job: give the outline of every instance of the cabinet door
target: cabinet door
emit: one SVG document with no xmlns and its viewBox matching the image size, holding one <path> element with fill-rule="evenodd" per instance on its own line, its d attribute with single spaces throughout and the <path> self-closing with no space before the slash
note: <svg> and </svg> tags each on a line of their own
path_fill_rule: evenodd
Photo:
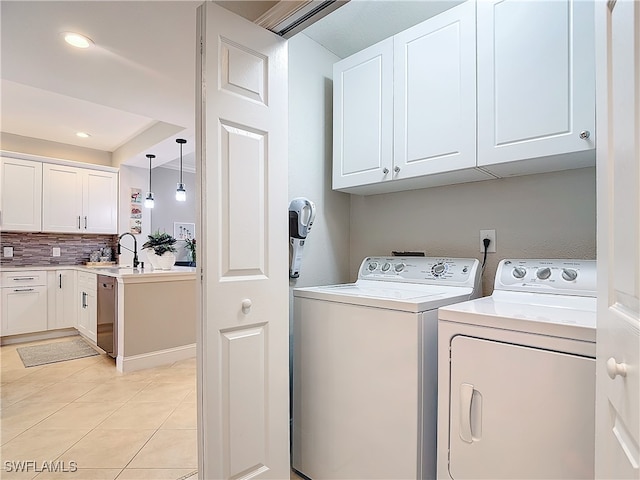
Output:
<svg viewBox="0 0 640 480">
<path fill-rule="evenodd" d="M 43 231 L 50 232 L 60 232 L 75 233 L 80 232 L 82 208 L 82 170 L 74 167 L 51 164 L 43 164 Z"/>
<path fill-rule="evenodd" d="M 35 286 L 26 285 L 18 287 L 6 287 L 1 289 L 2 302 L 1 307 L 2 319 L 0 323 L 1 327 L 0 332 L 1 336 L 43 331 L 47 329 L 47 287 L 43 285 Z"/>
<path fill-rule="evenodd" d="M 58 271 L 52 272 L 53 276 L 52 280 L 49 284 L 49 291 L 54 298 L 54 304 L 53 311 L 50 307 L 48 329 L 57 329 L 77 326 L 77 310 L 76 293 L 77 289 L 76 282 L 76 271 L 72 270 L 56 270 Z"/>
<path fill-rule="evenodd" d="M 333 181 L 333 188 L 338 189 L 380 182 L 391 178 L 393 129 L 393 39 L 389 38 L 349 57 L 335 64 L 333 69 L 334 85 L 334 93 Z"/>
<path fill-rule="evenodd" d="M 78 320 L 77 327 L 79 332 L 95 343 L 97 340 L 97 275 L 78 271 L 78 288 L 77 292 L 78 306 Z"/>
<path fill-rule="evenodd" d="M 5 231 L 40 231 L 42 226 L 42 163 L 31 161 L 6 158 L 0 158 L 0 230 Z"/>
<path fill-rule="evenodd" d="M 525 2 L 517 0 L 488 0 L 477 3 L 478 101 L 478 166 L 489 166 L 526 159 L 546 157 L 573 152 L 584 152 L 580 155 L 549 158 L 532 163 L 513 163 L 507 171 L 497 167 L 488 169 L 498 174 L 522 174 L 565 169 L 594 164 L 595 90 L 594 32 L 593 3 L 579 0 L 564 0 L 537 2 Z M 582 131 L 589 132 L 589 138 L 581 138 Z"/>
<path fill-rule="evenodd" d="M 117 215 L 118 197 L 117 193 L 118 185 L 116 173 L 90 170 L 85 170 L 83 178 L 83 208 L 82 231 L 86 233 L 98 233 L 113 234 L 117 233 Z"/>
<path fill-rule="evenodd" d="M 476 99 L 475 2 L 469 1 L 403 32 L 394 37 L 394 165 L 393 178 L 406 178 L 476 167 Z"/>
</svg>

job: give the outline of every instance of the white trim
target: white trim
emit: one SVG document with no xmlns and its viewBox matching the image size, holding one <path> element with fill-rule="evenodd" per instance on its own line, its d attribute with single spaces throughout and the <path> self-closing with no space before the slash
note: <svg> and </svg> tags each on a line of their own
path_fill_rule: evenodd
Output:
<svg viewBox="0 0 640 480">
<path fill-rule="evenodd" d="M 58 338 L 69 336 L 75 336 L 79 334 L 75 328 L 69 326 L 69 328 L 47 331 L 6 336 L 0 338 L 0 345 L 7 345 L 44 340 Z"/>
<path fill-rule="evenodd" d="M 116 362 L 116 367 L 119 372 L 125 373 L 169 364 L 183 360 L 196 357 L 196 343 L 158 351 L 125 357 L 120 354 L 117 355 Z"/>
<path fill-rule="evenodd" d="M 43 156 L 10 151 L 4 150 L 0 150 L 0 156 L 10 158 L 35 161 L 53 164 L 63 165 L 86 169 L 118 173 L 119 169 L 115 167 L 69 160 Z"/>
</svg>

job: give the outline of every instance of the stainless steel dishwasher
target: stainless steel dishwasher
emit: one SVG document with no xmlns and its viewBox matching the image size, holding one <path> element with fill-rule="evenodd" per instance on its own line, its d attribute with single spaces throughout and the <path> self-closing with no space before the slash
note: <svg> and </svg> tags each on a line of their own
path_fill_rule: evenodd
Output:
<svg viewBox="0 0 640 480">
<path fill-rule="evenodd" d="M 97 345 L 113 358 L 117 357 L 117 287 L 116 278 L 104 275 L 98 275 L 97 308 Z"/>
</svg>

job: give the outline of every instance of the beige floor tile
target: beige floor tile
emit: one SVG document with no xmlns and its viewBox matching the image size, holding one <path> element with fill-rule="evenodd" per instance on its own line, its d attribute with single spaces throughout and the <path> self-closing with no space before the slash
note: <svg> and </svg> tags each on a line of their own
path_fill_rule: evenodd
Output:
<svg viewBox="0 0 640 480">
<path fill-rule="evenodd" d="M 5 444 L 5 431 L 12 434 L 11 437 L 7 436 L 6 438 L 13 438 L 18 433 L 20 433 L 35 425 L 66 406 L 66 403 L 34 404 L 25 404 L 20 402 L 0 410 L 0 426 L 2 433 L 2 443 Z"/>
<path fill-rule="evenodd" d="M 175 469 L 135 469 L 127 468 L 122 471 L 117 480 L 177 480 L 190 474 L 195 471 L 189 468 Z"/>
<path fill-rule="evenodd" d="M 89 468 L 124 468 L 146 443 L 153 434 L 154 430 L 93 430 L 59 458 L 68 462 L 75 461 L 80 469 Z"/>
<path fill-rule="evenodd" d="M 30 467 L 24 466 L 23 467 L 15 466 L 7 467 L 4 462 L 4 457 L 3 462 L 2 468 L 0 471 L 0 478 L 3 480 L 30 480 L 35 478 L 40 472 L 35 471 L 33 467 L 29 466 Z"/>
<path fill-rule="evenodd" d="M 176 362 L 171 365 L 171 368 L 186 368 L 193 369 L 193 370 L 195 374 L 195 370 L 197 367 L 197 361 L 196 357 L 195 357 L 187 359 Z"/>
<path fill-rule="evenodd" d="M 155 402 L 130 402 L 121 407 L 113 413 L 100 424 L 98 425 L 97 429 L 155 429 L 159 428 L 176 408 L 174 404 L 170 404 Z"/>
<path fill-rule="evenodd" d="M 149 380 L 145 381 L 131 382 L 118 382 L 109 380 L 93 389 L 86 394 L 78 398 L 75 403 L 124 403 L 128 401 L 150 384 Z"/>
<path fill-rule="evenodd" d="M 3 365 L 2 371 L 0 373 L 0 381 L 3 384 L 16 381 L 27 376 L 32 372 L 23 367 L 22 368 L 18 367 L 14 368 L 7 368 Z"/>
<path fill-rule="evenodd" d="M 193 390 L 183 401 L 183 403 L 191 402 L 195 405 L 197 402 L 197 390 Z"/>
<path fill-rule="evenodd" d="M 71 362 L 62 362 L 58 363 L 46 365 L 30 374 L 23 377 L 18 381 L 23 383 L 50 382 L 54 382 L 66 380 L 68 378 L 72 375 L 88 367 L 84 365 Z"/>
<path fill-rule="evenodd" d="M 162 371 L 155 374 L 152 379 L 154 382 L 167 383 L 181 383 L 190 385 L 195 388 L 196 385 L 195 372 L 187 368 L 171 368 Z"/>
<path fill-rule="evenodd" d="M 52 402 L 56 403 L 65 402 L 69 403 L 74 401 L 97 387 L 97 383 L 63 382 L 59 382 L 45 388 L 33 394 L 28 396 L 22 400 L 26 403 L 35 403 Z"/>
<path fill-rule="evenodd" d="M 74 373 L 67 378 L 68 381 L 89 382 L 95 381 L 97 378 L 102 382 L 108 381 L 123 375 L 118 372 L 113 364 L 102 361 L 98 361 L 93 364 L 86 367 Z"/>
<path fill-rule="evenodd" d="M 191 385 L 179 383 L 152 383 L 136 394 L 131 400 L 133 402 L 173 402 L 178 403 L 185 399 L 187 395 L 193 391 L 193 387 Z"/>
<path fill-rule="evenodd" d="M 21 383 L 17 381 L 2 386 L 0 393 L 0 407 L 3 409 L 17 403 L 25 398 L 53 385 L 53 382 L 29 383 Z"/>
<path fill-rule="evenodd" d="M 197 435 L 196 430 L 158 430 L 155 434 L 135 457 L 128 466 L 129 468 L 197 468 Z"/>
<path fill-rule="evenodd" d="M 42 429 L 65 429 L 73 427 L 76 428 L 86 428 L 93 429 L 121 406 L 123 404 L 109 403 L 70 403 L 38 424 L 35 428 Z"/>
<path fill-rule="evenodd" d="M 53 471 L 47 472 L 43 472 L 36 476 L 37 480 L 115 480 L 122 470 L 118 468 L 116 469 L 82 469 L 76 468 L 75 471 L 60 472 L 62 471 L 54 472 Z M 68 462 L 66 466 L 68 470 L 70 470 Z"/>
<path fill-rule="evenodd" d="M 162 429 L 197 429 L 197 411 L 195 403 L 189 402 L 181 402 L 161 426 Z"/>
<path fill-rule="evenodd" d="M 88 433 L 89 429 L 82 429 L 75 428 L 71 429 L 43 430 L 30 429 L 2 446 L 2 452 L 3 468 L 7 461 L 20 461 L 31 460 L 40 464 L 45 461 L 51 462 L 56 459 L 63 453 L 71 447 Z"/>
</svg>

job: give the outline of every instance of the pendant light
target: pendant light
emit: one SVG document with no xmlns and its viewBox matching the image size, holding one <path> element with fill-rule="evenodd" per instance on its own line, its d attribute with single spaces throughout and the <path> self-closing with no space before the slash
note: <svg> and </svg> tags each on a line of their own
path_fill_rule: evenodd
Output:
<svg viewBox="0 0 640 480">
<path fill-rule="evenodd" d="M 182 202 L 186 201 L 186 193 L 185 186 L 183 182 L 183 168 L 182 149 L 183 145 L 188 141 L 185 139 L 176 139 L 176 141 L 180 146 L 180 174 L 179 183 L 177 183 L 177 188 L 175 197 L 177 201 L 181 201 Z"/>
<path fill-rule="evenodd" d="M 151 209 L 154 208 L 154 200 L 153 193 L 151 190 L 151 163 L 153 158 L 155 158 L 155 155 L 151 154 L 147 154 L 146 157 L 149 158 L 149 190 L 145 199 L 144 206 Z"/>
</svg>

